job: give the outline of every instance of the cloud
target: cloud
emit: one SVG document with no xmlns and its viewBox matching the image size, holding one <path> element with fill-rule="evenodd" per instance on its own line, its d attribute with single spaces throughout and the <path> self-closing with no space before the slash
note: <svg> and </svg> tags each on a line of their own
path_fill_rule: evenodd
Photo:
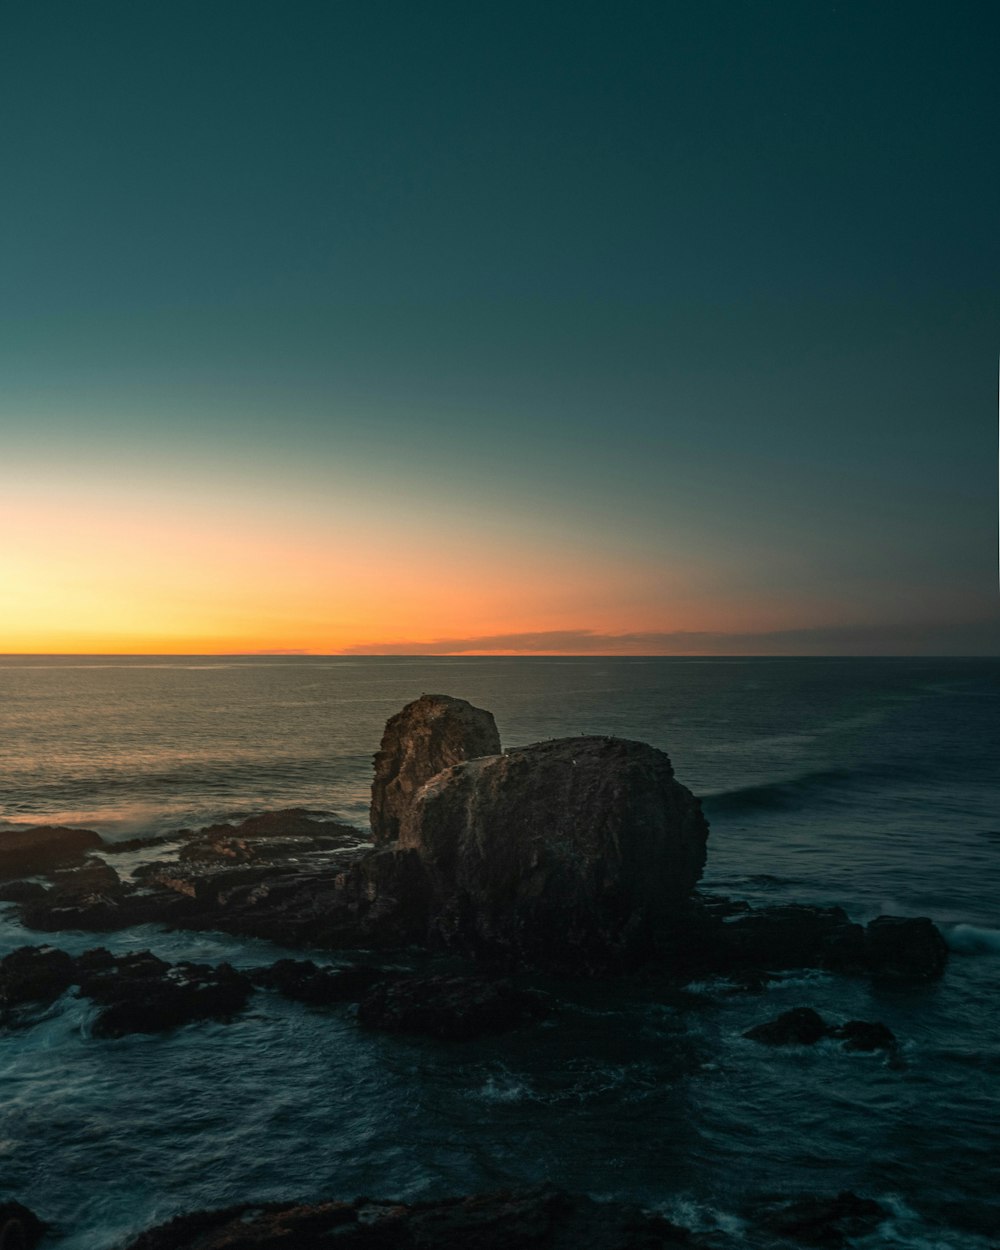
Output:
<svg viewBox="0 0 1000 1250">
<path fill-rule="evenodd" d="M 986 621 L 930 625 L 866 625 L 819 627 L 755 633 L 729 633 L 718 631 L 655 631 L 612 634 L 583 629 L 508 633 L 436 639 L 428 642 L 406 641 L 358 644 L 342 650 L 341 655 L 453 655 L 495 653 L 532 655 L 846 655 L 1000 655 L 1000 618 Z"/>
</svg>

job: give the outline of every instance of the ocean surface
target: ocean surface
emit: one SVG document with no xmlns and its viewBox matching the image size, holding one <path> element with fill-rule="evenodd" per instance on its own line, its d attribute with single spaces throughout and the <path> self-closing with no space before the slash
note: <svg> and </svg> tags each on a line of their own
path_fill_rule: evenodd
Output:
<svg viewBox="0 0 1000 1250">
<path fill-rule="evenodd" d="M 0 659 L 0 823 L 73 823 L 121 840 L 294 805 L 335 814 L 365 831 L 372 759 L 387 717 L 421 693 L 451 693 L 494 711 L 505 747 L 566 735 L 601 734 L 647 741 L 669 752 L 679 779 L 704 799 L 711 826 L 705 888 L 755 901 L 841 904 L 861 922 L 883 912 L 932 916 L 954 952 L 943 981 L 924 988 L 888 988 L 817 972 L 785 976 L 763 995 L 729 994 L 717 982 L 674 997 L 629 982 L 540 982 L 562 1005 L 543 1026 L 457 1046 L 361 1033 L 349 1007 L 321 1012 L 261 992 L 235 1024 L 195 1024 L 170 1034 L 98 1041 L 88 1034 L 94 1007 L 67 994 L 31 1029 L 0 1033 L 0 1199 L 17 1198 L 55 1225 L 61 1250 L 110 1250 L 173 1214 L 245 1200 L 369 1196 L 417 1199 L 548 1180 L 573 1190 L 645 1204 L 730 1245 L 765 1246 L 744 1213 L 765 1196 L 853 1190 L 887 1205 L 892 1217 L 858 1246 L 927 1250 L 985 1250 L 1000 1243 L 1000 661 L 968 659 L 158 659 Z M 250 966 L 290 953 L 265 943 L 145 927 L 113 935 L 31 935 L 0 908 L 0 952 L 46 940 L 76 953 L 95 945 Z M 905 1068 L 828 1044 L 770 1051 L 740 1037 L 748 1026 L 803 1004 L 833 1020 L 883 1020 L 901 1039 Z"/>
</svg>

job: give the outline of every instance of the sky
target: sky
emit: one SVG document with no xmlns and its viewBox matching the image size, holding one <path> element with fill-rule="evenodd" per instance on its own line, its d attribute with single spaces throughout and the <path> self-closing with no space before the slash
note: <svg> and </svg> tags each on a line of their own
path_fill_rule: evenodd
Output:
<svg viewBox="0 0 1000 1250">
<path fill-rule="evenodd" d="M 992 0 L 697 0 L 475 0 L 169 0 L 10 0 L 0 23 L 0 653 L 999 654 L 997 392 L 1000 340 L 1000 80 L 995 65 L 1000 9 Z"/>
</svg>

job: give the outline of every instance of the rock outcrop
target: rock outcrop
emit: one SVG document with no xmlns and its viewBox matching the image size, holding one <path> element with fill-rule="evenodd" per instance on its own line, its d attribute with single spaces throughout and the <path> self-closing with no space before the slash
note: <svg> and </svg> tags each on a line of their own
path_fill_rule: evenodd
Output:
<svg viewBox="0 0 1000 1250">
<path fill-rule="evenodd" d="M 326 1201 L 313 1204 L 259 1203 L 179 1217 L 140 1236 L 128 1250 L 267 1250 L 279 1246 L 294 1250 L 330 1245 L 342 1250 L 658 1250 L 679 1246 L 694 1250 L 701 1244 L 690 1233 L 661 1217 L 624 1204 L 598 1201 L 545 1186 L 412 1204 L 364 1198 L 352 1202 Z"/>
<path fill-rule="evenodd" d="M 90 851 L 104 847 L 104 841 L 96 832 L 76 828 L 43 825 L 28 827 L 19 826 L 0 830 L 0 879 L 47 873 L 53 869 L 82 864 Z"/>
<path fill-rule="evenodd" d="M 379 750 L 374 758 L 375 774 L 372 787 L 371 828 L 375 845 L 393 842 L 398 838 L 402 818 L 418 789 L 441 771 L 457 763 L 478 757 L 499 754 L 502 747 L 493 714 L 464 700 L 442 695 L 423 695 L 388 720 Z"/>
<path fill-rule="evenodd" d="M 646 954 L 658 929 L 672 926 L 702 872 L 708 828 L 697 799 L 675 780 L 668 756 L 647 744 L 609 738 L 585 737 L 550 741 L 453 766 L 436 775 L 418 791 L 400 817 L 398 850 L 415 854 L 428 875 L 432 898 L 429 922 L 432 937 L 452 948 L 480 954 L 496 954 L 535 964 L 592 967 Z"/>
</svg>

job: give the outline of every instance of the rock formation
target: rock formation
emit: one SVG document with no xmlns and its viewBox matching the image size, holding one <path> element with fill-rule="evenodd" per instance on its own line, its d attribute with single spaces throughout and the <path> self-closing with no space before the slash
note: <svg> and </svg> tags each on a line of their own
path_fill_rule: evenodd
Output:
<svg viewBox="0 0 1000 1250">
<path fill-rule="evenodd" d="M 379 751 L 374 758 L 375 774 L 372 787 L 371 824 L 375 844 L 390 843 L 398 838 L 401 818 L 419 787 L 443 770 L 462 761 L 500 753 L 501 745 L 493 714 L 464 700 L 442 695 L 423 695 L 388 720 Z"/>
<path fill-rule="evenodd" d="M 639 742 L 591 737 L 555 740 L 456 765 L 428 780 L 401 814 L 398 849 L 416 854 L 428 875 L 432 898 L 430 921 L 431 934 L 446 945 L 475 952 L 503 954 L 533 963 L 594 965 L 640 954 L 658 929 L 671 926 L 696 883 L 704 866 L 707 826 L 697 799 L 676 781 L 667 755 Z"/>
</svg>

